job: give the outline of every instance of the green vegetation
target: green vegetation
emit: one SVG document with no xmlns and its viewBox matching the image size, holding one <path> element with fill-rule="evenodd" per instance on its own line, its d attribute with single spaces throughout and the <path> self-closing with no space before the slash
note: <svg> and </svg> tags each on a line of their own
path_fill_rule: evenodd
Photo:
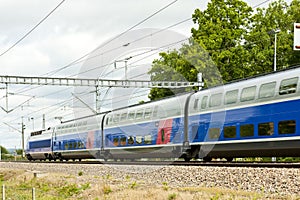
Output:
<svg viewBox="0 0 300 200">
<path fill-rule="evenodd" d="M 83 176 L 83 172 L 81 171 L 79 171 L 78 174 L 78 176 Z"/>
<path fill-rule="evenodd" d="M 163 182 L 162 184 L 163 186 L 163 190 L 167 191 L 169 188 L 168 183 L 167 182 Z"/>
<path fill-rule="evenodd" d="M 277 35 L 277 69 L 283 69 L 295 64 L 299 64 L 300 56 L 300 51 L 293 51 L 293 22 L 300 22 L 300 0 L 294 0 L 289 4 L 281 0 L 274 1 L 269 4 L 267 8 L 258 8 L 254 10 L 245 2 L 241 0 L 212 0 L 207 6 L 205 10 L 196 9 L 192 17 L 196 28 L 191 28 L 192 36 L 187 44 L 183 45 L 180 49 L 167 52 L 160 53 L 160 58 L 153 61 L 152 68 L 149 72 L 152 81 L 197 81 L 197 73 L 202 71 L 205 87 L 210 87 L 230 81 L 248 77 L 263 73 L 270 72 L 273 70 L 274 57 L 274 32 L 272 35 L 272 30 L 281 30 Z M 181 89 L 172 90 L 155 88 L 150 90 L 149 99 L 154 100 L 186 91 L 187 90 Z"/>
<path fill-rule="evenodd" d="M 176 199 L 177 195 L 174 193 L 168 195 L 168 200 L 172 200 Z"/>
<path fill-rule="evenodd" d="M 149 186 L 142 181 L 136 180 L 133 181 L 128 179 L 128 175 L 124 175 L 122 180 L 111 177 L 104 180 L 100 177 L 85 175 L 85 176 L 49 173 L 36 177 L 31 173 L 27 171 L 6 169 L 0 169 L 0 183 L 5 185 L 7 199 L 17 199 L 28 200 L 32 199 L 32 188 L 35 188 L 36 199 L 43 200 L 48 200 L 89 199 L 93 200 L 100 199 L 126 199 L 130 200 L 147 199 L 167 199 L 171 200 L 180 199 L 193 199 L 197 200 L 208 199 L 260 199 L 297 199 L 297 196 L 277 196 L 274 194 L 264 194 L 263 191 L 259 192 L 250 192 L 213 187 L 170 187 L 166 181 L 162 183 L 163 187 Z"/>
</svg>

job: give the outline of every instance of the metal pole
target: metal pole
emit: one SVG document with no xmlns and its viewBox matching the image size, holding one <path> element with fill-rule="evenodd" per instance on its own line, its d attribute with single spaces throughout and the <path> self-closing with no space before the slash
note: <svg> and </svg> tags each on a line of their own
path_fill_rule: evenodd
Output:
<svg viewBox="0 0 300 200">
<path fill-rule="evenodd" d="M 6 102 L 6 112 L 8 112 L 8 85 L 6 82 L 6 96 L 5 94 Z"/>
<path fill-rule="evenodd" d="M 127 60 L 125 60 L 125 79 L 127 82 Z"/>
<path fill-rule="evenodd" d="M 44 131 L 45 129 L 45 114 L 43 114 L 42 128 Z"/>
<path fill-rule="evenodd" d="M 274 50 L 274 71 L 278 70 L 276 68 L 276 52 L 277 46 L 276 48 L 277 44 L 277 33 L 275 30 L 275 40 L 274 47 L 275 45 Z"/>
<path fill-rule="evenodd" d="M 25 126 L 23 122 L 23 116 L 22 118 L 22 124 L 21 122 L 22 130 L 21 132 L 22 136 L 22 158 L 26 157 L 25 156 L 24 143 L 24 126 Z"/>
<path fill-rule="evenodd" d="M 32 120 L 32 128 L 34 132 L 34 118 L 33 117 L 29 118 Z"/>
<path fill-rule="evenodd" d="M 96 112 L 99 113 L 100 113 L 101 108 L 100 107 L 100 95 L 98 86 L 96 86 Z"/>
</svg>

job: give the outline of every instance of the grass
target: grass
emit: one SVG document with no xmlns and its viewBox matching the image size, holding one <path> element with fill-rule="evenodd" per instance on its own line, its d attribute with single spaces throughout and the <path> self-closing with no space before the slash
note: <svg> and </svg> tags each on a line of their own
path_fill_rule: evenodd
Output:
<svg viewBox="0 0 300 200">
<path fill-rule="evenodd" d="M 123 175 L 125 176 L 118 179 L 109 174 L 103 177 L 89 176 L 79 172 L 77 175 L 71 175 L 48 173 L 41 176 L 34 177 L 32 172 L 28 172 L 20 170 L 6 169 L 0 169 L 0 183 L 6 185 L 6 199 L 17 199 L 28 200 L 32 199 L 32 188 L 35 188 L 36 199 L 41 200 L 64 200 L 73 199 L 92 200 L 113 199 L 136 200 L 142 199 L 175 200 L 187 199 L 200 200 L 204 199 L 213 200 L 224 200 L 222 199 L 239 200 L 282 199 L 294 200 L 292 199 L 299 199 L 299 196 L 290 197 L 288 196 L 268 196 L 261 192 L 250 192 L 238 190 L 233 190 L 213 187 L 209 188 L 203 187 L 171 187 L 168 182 L 163 182 L 159 185 L 151 185 L 147 184 L 146 180 L 136 180 L 128 175 Z"/>
</svg>

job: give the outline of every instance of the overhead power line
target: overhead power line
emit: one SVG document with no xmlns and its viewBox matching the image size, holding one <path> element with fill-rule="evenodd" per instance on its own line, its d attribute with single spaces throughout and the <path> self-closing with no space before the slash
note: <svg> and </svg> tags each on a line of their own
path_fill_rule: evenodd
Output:
<svg viewBox="0 0 300 200">
<path fill-rule="evenodd" d="M 85 54 L 79 58 L 76 59 L 70 63 L 66 65 L 65 66 L 48 73 L 45 75 L 49 75 L 51 73 L 51 75 L 52 75 L 69 67 L 75 64 L 82 62 L 81 60 L 82 60 L 97 50 L 104 47 L 105 46 L 113 41 L 117 39 L 123 35 L 127 33 L 140 25 L 144 23 L 153 17 L 169 7 L 178 1 L 179 0 L 175 0 L 168 4 L 156 11 L 152 14 L 134 25 L 124 31 L 111 39 L 107 41 L 95 49 Z"/>
<path fill-rule="evenodd" d="M 252 7 L 254 8 L 259 7 L 264 4 L 270 1 L 271 0 L 266 0 Z"/>
<path fill-rule="evenodd" d="M 51 13 L 49 13 L 38 23 L 28 32 L 22 37 L 6 50 L 0 54 L 0 56 L 2 56 L 8 52 L 18 44 L 30 34 L 41 24 L 53 13 L 56 9 L 62 5 L 65 0 L 62 0 L 54 9 L 49 12 Z"/>
<path fill-rule="evenodd" d="M 103 47 L 113 41 L 120 37 L 134 28 L 135 28 L 148 20 L 164 10 L 169 7 L 173 4 L 177 2 L 179 0 L 175 0 L 161 8 L 146 18 L 139 22 L 133 26 L 129 28 L 115 37 L 103 44 L 97 48 L 93 50 L 78 58 L 66 65 L 62 67 L 49 72 L 42 75 L 40 76 L 46 76 L 53 75 L 72 66 L 82 62 L 88 60 L 88 58 L 85 58 L 88 56 L 98 49 Z M 191 19 L 192 18 L 189 18 L 172 25 L 168 27 L 163 29 L 164 30 L 166 30 L 168 28 L 174 27 Z M 23 89 L 17 92 L 22 92 L 27 91 L 32 89 L 30 87 L 28 90 L 28 86 Z M 140 39 L 142 39 L 145 37 L 149 37 L 149 35 L 145 36 L 144 36 L 141 38 Z M 139 40 L 139 39 L 138 39 L 135 40 L 131 42 L 135 42 Z M 160 32 L 163 30 L 161 30 L 153 34 L 155 34 Z M 34 88 L 37 88 L 41 86 L 38 86 Z M 111 51 L 114 50 L 116 49 L 111 49 Z"/>
</svg>

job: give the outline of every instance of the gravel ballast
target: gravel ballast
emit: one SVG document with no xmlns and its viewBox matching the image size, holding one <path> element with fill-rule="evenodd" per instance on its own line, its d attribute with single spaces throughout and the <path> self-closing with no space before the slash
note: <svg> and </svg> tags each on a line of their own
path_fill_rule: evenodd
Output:
<svg viewBox="0 0 300 200">
<path fill-rule="evenodd" d="M 237 167 L 230 167 L 176 166 L 146 166 L 118 165 L 118 166 L 95 164 L 91 165 L 85 164 L 66 164 L 44 163 L 23 163 L 5 162 L 0 164 L 0 168 L 16 169 L 20 169 L 34 172 L 49 173 L 51 172 L 76 175 L 80 172 L 85 175 L 96 176 L 110 176 L 116 179 L 124 180 L 124 178 L 130 176 L 131 179 L 142 182 L 146 185 L 162 185 L 162 183 L 168 183 L 169 186 L 174 187 L 217 187 L 256 192 L 261 192 L 269 194 L 288 195 L 300 195 L 300 169 L 288 168 L 259 168 Z"/>
</svg>

